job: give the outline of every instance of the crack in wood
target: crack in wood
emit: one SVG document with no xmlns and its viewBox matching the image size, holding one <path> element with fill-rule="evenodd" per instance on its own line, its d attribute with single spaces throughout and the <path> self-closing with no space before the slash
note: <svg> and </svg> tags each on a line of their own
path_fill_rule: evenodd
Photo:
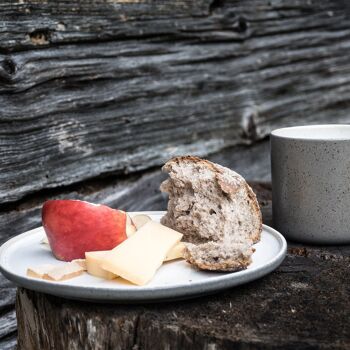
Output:
<svg viewBox="0 0 350 350">
<path fill-rule="evenodd" d="M 42 45 L 48 45 L 50 42 L 50 40 L 52 33 L 50 29 L 36 29 L 27 35 L 32 44 L 41 46 Z"/>
<path fill-rule="evenodd" d="M 218 9 L 222 8 L 224 6 L 225 0 L 212 0 L 212 1 L 209 6 L 209 14 L 211 15 Z"/>
</svg>

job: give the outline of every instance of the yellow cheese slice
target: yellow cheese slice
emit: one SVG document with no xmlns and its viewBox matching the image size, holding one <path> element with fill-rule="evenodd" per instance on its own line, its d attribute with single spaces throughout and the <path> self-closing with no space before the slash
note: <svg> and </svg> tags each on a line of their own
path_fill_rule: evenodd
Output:
<svg viewBox="0 0 350 350">
<path fill-rule="evenodd" d="M 167 254 L 182 238 L 182 234 L 178 232 L 153 221 L 149 221 L 130 237 L 104 256 L 101 267 L 106 270 L 111 272 L 137 285 L 143 285 L 149 282 L 153 277 L 157 270 L 162 264 Z"/>
<path fill-rule="evenodd" d="M 87 252 L 85 253 L 86 261 L 87 272 L 92 275 L 97 277 L 102 278 L 109 280 L 116 278 L 118 276 L 111 272 L 105 270 L 101 268 L 101 265 L 103 257 L 105 256 L 108 251 L 96 251 L 92 252 Z"/>
<path fill-rule="evenodd" d="M 27 269 L 27 276 L 37 278 L 44 278 L 42 277 L 46 274 L 56 266 L 49 264 L 45 264 L 40 266 L 32 267 Z"/>
<path fill-rule="evenodd" d="M 86 261 L 85 259 L 75 259 L 71 261 L 76 263 L 84 269 L 85 272 L 87 270 Z"/>
<path fill-rule="evenodd" d="M 164 261 L 169 261 L 177 259 L 183 258 L 183 253 L 185 248 L 185 244 L 182 242 L 180 242 L 174 246 L 168 253 Z"/>
<path fill-rule="evenodd" d="M 84 269 L 78 264 L 74 262 L 70 262 L 63 265 L 60 265 L 50 270 L 45 274 L 44 273 L 43 279 L 58 281 L 66 280 L 78 276 L 84 272 Z"/>
</svg>

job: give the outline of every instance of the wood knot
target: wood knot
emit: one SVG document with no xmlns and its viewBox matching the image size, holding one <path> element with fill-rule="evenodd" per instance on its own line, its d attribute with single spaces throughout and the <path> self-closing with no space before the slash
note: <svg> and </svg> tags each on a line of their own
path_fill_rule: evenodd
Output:
<svg viewBox="0 0 350 350">
<path fill-rule="evenodd" d="M 45 45 L 49 44 L 51 36 L 51 34 L 50 30 L 46 29 L 37 29 L 39 30 L 35 30 L 28 35 L 30 40 L 32 44 L 37 45 Z"/>
<path fill-rule="evenodd" d="M 243 17 L 239 17 L 237 23 L 234 28 L 235 28 L 238 33 L 242 33 L 246 32 L 248 28 L 248 24 L 245 18 Z"/>
<path fill-rule="evenodd" d="M 16 73 L 17 68 L 16 64 L 13 60 L 12 58 L 6 57 L 3 62 L 3 69 L 10 75 L 12 75 Z"/>
</svg>

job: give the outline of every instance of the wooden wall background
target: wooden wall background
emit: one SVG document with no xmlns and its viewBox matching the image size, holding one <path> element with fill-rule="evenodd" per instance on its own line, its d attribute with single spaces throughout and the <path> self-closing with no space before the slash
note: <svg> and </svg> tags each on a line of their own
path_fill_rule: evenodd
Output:
<svg viewBox="0 0 350 350">
<path fill-rule="evenodd" d="M 298 124 L 350 122 L 350 8 L 345 0 L 234 0 L 172 0 L 167 1 L 105 0 L 59 0 L 55 1 L 3 0 L 0 5 L 0 244 L 12 236 L 40 225 L 40 206 L 47 198 L 81 198 L 129 210 L 164 209 L 166 202 L 157 189 L 162 178 L 159 168 L 166 159 L 179 154 L 197 154 L 232 167 L 250 180 L 270 181 L 268 134 L 276 127 Z M 13 307 L 14 287 L 0 276 L 0 349 L 11 349 L 15 346 L 16 324 Z"/>
</svg>

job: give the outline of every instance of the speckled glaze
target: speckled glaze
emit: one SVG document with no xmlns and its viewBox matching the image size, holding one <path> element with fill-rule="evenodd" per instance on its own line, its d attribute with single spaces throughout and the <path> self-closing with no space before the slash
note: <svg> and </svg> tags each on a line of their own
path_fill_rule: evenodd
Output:
<svg viewBox="0 0 350 350">
<path fill-rule="evenodd" d="M 274 130 L 271 134 L 271 151 L 273 214 L 274 226 L 289 239 L 297 241 L 321 244 L 329 244 L 350 243 L 350 125 L 325 125 L 321 126 L 313 126 L 286 128 Z"/>
</svg>

